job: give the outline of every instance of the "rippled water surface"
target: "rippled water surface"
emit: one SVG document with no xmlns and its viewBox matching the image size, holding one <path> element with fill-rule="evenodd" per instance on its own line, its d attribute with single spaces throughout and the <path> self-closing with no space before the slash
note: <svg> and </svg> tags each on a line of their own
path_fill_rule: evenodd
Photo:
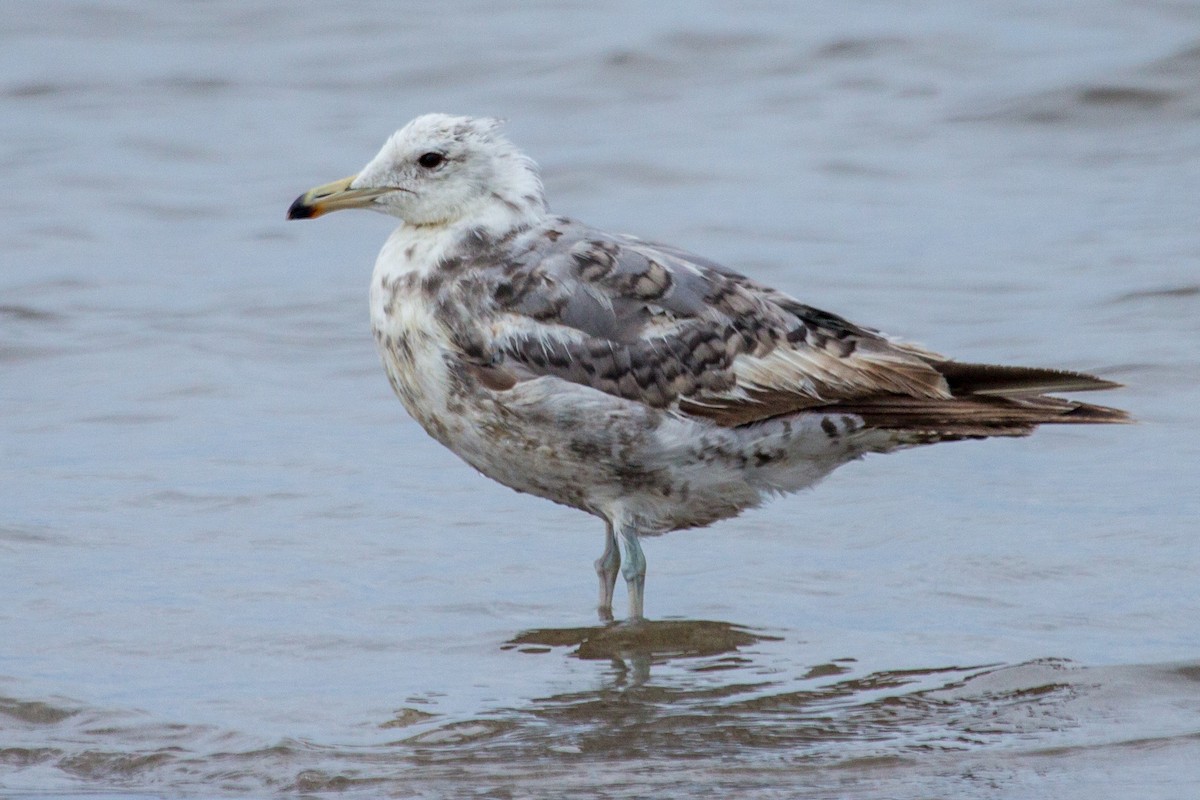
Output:
<svg viewBox="0 0 1200 800">
<path fill-rule="evenodd" d="M 1187 797 L 1200 785 L 1200 193 L 1200 5 L 1189 2 L 644 3 L 15 2 L 0 21 L 0 163 L 5 180 L 0 279 L 0 793 L 7 797 L 258 796 L 337 793 L 375 797 Z M 551 204 L 561 213 L 700 251 L 830 310 L 964 358 L 1089 369 L 1129 385 L 1103 399 L 1135 413 L 1138 426 L 1050 428 L 1029 439 L 928 447 L 846 466 L 820 487 L 715 527 L 649 540 L 648 627 L 597 627 L 592 562 L 603 546 L 600 522 L 489 483 L 425 436 L 390 395 L 366 325 L 366 276 L 390 221 L 367 213 L 286 224 L 283 212 L 300 191 L 357 170 L 394 128 L 421 112 L 504 115 L 511 137 L 541 163 Z"/>
</svg>

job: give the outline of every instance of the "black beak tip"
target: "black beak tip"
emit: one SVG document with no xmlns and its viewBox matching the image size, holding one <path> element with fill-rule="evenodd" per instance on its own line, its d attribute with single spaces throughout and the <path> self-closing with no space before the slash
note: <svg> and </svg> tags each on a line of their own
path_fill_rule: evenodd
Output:
<svg viewBox="0 0 1200 800">
<path fill-rule="evenodd" d="M 313 217 L 313 207 L 305 202 L 305 195 L 300 195 L 291 205 L 288 210 L 287 215 L 287 220 L 304 219 L 308 219 Z"/>
</svg>

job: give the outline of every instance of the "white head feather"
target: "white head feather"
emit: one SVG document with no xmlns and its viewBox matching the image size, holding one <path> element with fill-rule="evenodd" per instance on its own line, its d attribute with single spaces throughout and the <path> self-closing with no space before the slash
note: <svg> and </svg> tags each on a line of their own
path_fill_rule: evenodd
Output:
<svg viewBox="0 0 1200 800">
<path fill-rule="evenodd" d="M 351 184 L 351 189 L 393 189 L 375 199 L 370 208 L 400 218 L 412 226 L 448 226 L 468 219 L 474 227 L 504 228 L 545 216 L 546 208 L 542 185 L 535 163 L 516 148 L 499 131 L 500 119 L 428 114 L 415 119 L 392 135 Z"/>
</svg>

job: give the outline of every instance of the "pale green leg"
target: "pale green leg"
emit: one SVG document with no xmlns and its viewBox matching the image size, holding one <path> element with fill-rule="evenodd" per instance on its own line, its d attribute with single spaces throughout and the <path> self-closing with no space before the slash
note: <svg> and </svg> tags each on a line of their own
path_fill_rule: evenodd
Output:
<svg viewBox="0 0 1200 800">
<path fill-rule="evenodd" d="M 644 593 L 646 566 L 646 561 L 639 542 L 637 531 L 632 527 L 624 526 L 620 529 L 625 552 L 625 562 L 622 573 L 626 581 L 629 599 L 629 607 L 628 622 L 637 622 L 644 619 Z"/>
<path fill-rule="evenodd" d="M 612 605 L 614 589 L 617 577 L 621 564 L 621 558 L 612 523 L 606 521 L 606 542 L 604 551 L 599 559 L 595 563 L 595 568 L 600 580 L 598 613 L 602 621 L 613 621 Z"/>
</svg>

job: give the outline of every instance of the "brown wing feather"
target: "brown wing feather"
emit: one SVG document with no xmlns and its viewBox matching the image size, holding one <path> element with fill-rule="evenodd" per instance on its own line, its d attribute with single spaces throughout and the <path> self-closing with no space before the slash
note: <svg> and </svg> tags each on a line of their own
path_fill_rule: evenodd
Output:
<svg viewBox="0 0 1200 800">
<path fill-rule="evenodd" d="M 1051 423 L 1119 423 L 1130 421 L 1127 413 L 1118 409 L 1047 396 L 1019 397 L 1002 397 L 990 395 L 978 395 L 948 400 L 930 400 L 917 398 L 883 397 L 834 404 L 825 409 L 831 412 L 859 415 L 871 427 L 965 435 L 1009 435 L 1027 433 L 1036 425 Z"/>
<path fill-rule="evenodd" d="M 1044 369 L 960 363 L 809 306 L 725 268 L 676 249 L 602 233 L 558 217 L 545 230 L 531 229 L 518 244 L 523 257 L 498 272 L 463 273 L 492 297 L 494 315 L 482 345 L 463 348 L 488 369 L 478 379 L 498 391 L 539 376 L 553 376 L 646 405 L 706 419 L 730 428 L 805 410 L 858 414 L 874 427 L 924 431 L 948 437 L 1023 433 L 1044 422 L 1114 422 L 1127 420 L 1124 412 L 1047 397 L 1044 393 L 1112 388 L 1116 384 L 1079 373 Z M 456 328 L 473 330 L 471 319 Z M 486 251 L 477 260 L 489 264 Z"/>
<path fill-rule="evenodd" d="M 843 399 L 886 393 L 949 398 L 947 384 L 925 355 L 835 315 L 811 307 L 731 271 L 672 249 L 559 223 L 566 232 L 541 242 L 519 266 L 499 280 L 491 291 L 497 314 L 483 363 L 501 363 L 523 378 L 551 375 L 658 408 L 728 408 L 742 423 L 786 413 L 756 402 L 752 396 L 776 392 L 791 412 Z"/>
<path fill-rule="evenodd" d="M 807 409 L 860 416 L 869 427 L 927 433 L 941 438 L 1010 435 L 1026 435 L 1038 425 L 1050 423 L 1129 423 L 1129 415 L 1122 410 L 1043 395 L 1037 392 L 1111 389 L 1119 384 L 1081 373 L 1035 368 L 948 363 L 934 365 L 943 371 L 954 394 L 949 397 L 915 396 L 908 394 L 884 393 L 837 400 L 815 406 L 786 391 L 750 391 L 744 403 L 695 404 L 685 400 L 681 405 L 689 414 L 704 417 L 724 426 L 735 426 Z"/>
</svg>

